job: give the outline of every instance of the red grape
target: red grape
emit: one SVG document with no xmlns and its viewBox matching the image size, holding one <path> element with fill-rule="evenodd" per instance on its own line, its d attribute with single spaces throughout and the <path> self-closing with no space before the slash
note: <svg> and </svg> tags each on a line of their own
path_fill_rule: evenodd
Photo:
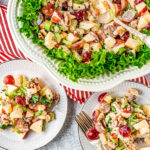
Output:
<svg viewBox="0 0 150 150">
<path fill-rule="evenodd" d="M 136 5 L 144 1 L 145 0 L 136 0 L 134 1 L 135 5 Z"/>
<path fill-rule="evenodd" d="M 146 27 L 147 30 L 150 30 L 150 22 Z"/>
<path fill-rule="evenodd" d="M 87 51 L 82 54 L 83 62 L 91 61 L 92 60 L 91 55 L 92 55 L 92 51 Z"/>
<path fill-rule="evenodd" d="M 121 0 L 113 0 L 112 2 L 117 4 L 121 4 Z"/>
<path fill-rule="evenodd" d="M 99 103 L 103 102 L 104 98 L 107 94 L 107 92 L 102 93 L 100 96 L 99 94 L 98 101 Z"/>
<path fill-rule="evenodd" d="M 93 121 L 96 122 L 100 113 L 100 111 L 96 109 L 93 113 L 92 116 Z"/>
<path fill-rule="evenodd" d="M 95 140 L 99 139 L 99 133 L 94 127 L 93 129 L 89 129 L 86 134 L 87 138 L 91 140 Z"/>
<path fill-rule="evenodd" d="M 128 40 L 129 36 L 129 32 L 128 31 L 124 33 L 120 38 L 122 40 L 126 42 Z"/>
<path fill-rule="evenodd" d="M 3 83 L 6 84 L 14 84 L 15 82 L 14 77 L 12 75 L 8 75 L 4 77 Z"/>
<path fill-rule="evenodd" d="M 121 136 L 122 135 L 124 137 L 129 137 L 131 134 L 132 133 L 130 127 L 125 125 L 121 125 L 119 128 L 119 132 Z"/>
<path fill-rule="evenodd" d="M 53 4 L 49 3 L 47 5 L 42 8 L 42 12 L 46 15 L 51 16 L 53 13 L 55 9 L 55 6 Z"/>
<path fill-rule="evenodd" d="M 84 10 L 80 10 L 75 13 L 76 19 L 79 21 L 77 22 L 81 22 L 87 19 L 87 15 L 88 15 L 86 11 Z"/>
<path fill-rule="evenodd" d="M 17 96 L 15 99 L 16 103 L 22 106 L 25 106 L 26 105 L 26 101 L 24 97 L 20 96 Z"/>
</svg>

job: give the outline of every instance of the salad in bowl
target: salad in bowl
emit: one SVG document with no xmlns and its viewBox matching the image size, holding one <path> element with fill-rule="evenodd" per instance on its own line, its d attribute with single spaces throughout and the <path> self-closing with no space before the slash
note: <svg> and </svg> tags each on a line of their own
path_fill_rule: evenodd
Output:
<svg viewBox="0 0 150 150">
<path fill-rule="evenodd" d="M 53 107 L 59 102 L 59 94 L 58 94 L 48 87 L 47 86 L 43 87 L 40 84 L 40 80 L 36 77 L 29 80 L 26 76 L 22 75 L 18 75 L 14 76 L 10 75 L 6 75 L 3 80 L 4 84 L 0 93 L 0 130 L 3 131 L 8 128 L 11 127 L 13 132 L 15 132 L 22 137 L 22 139 L 26 138 L 28 134 L 31 130 L 36 132 L 39 133 L 43 132 L 47 123 L 50 122 L 55 119 L 55 115 L 53 111 Z"/>
<path fill-rule="evenodd" d="M 118 24 L 113 21 L 113 15 L 124 15 L 123 19 L 128 20 L 127 24 L 135 24 L 130 21 L 135 21 L 137 26 L 136 28 L 141 31 L 147 34 L 150 32 L 149 23 L 149 1 L 140 1 L 139 4 L 142 3 L 142 5 L 146 6 L 143 13 L 136 12 L 143 8 L 135 7 L 133 9 L 135 16 L 130 19 L 133 14 L 127 11 L 132 11 L 128 9 L 133 7 L 128 0 L 123 0 L 119 1 L 113 0 L 114 5 L 115 5 L 119 12 L 118 14 L 114 14 L 111 8 L 106 0 L 22 0 L 22 12 L 20 16 L 18 16 L 17 21 L 21 22 L 21 26 L 19 30 L 22 33 L 28 38 L 31 38 L 34 43 L 42 45 L 45 49 L 44 52 L 48 57 L 53 58 L 59 61 L 58 72 L 68 77 L 73 81 L 77 81 L 81 78 L 88 78 L 92 79 L 106 73 L 115 73 L 130 67 L 131 66 L 136 66 L 139 68 L 148 63 L 150 59 L 150 49 L 145 43 Z M 127 14 L 123 14 L 126 9 Z"/>
<path fill-rule="evenodd" d="M 100 103 L 98 108 L 93 112 L 93 120 L 95 124 L 95 128 L 91 129 L 89 129 L 86 135 L 87 135 L 88 139 L 93 140 L 97 140 L 99 139 L 101 143 L 105 146 L 107 146 L 109 150 L 137 150 L 138 148 L 138 144 L 144 143 L 149 144 L 150 144 L 150 122 L 149 118 L 150 114 L 150 106 L 149 104 L 145 104 L 141 106 L 136 103 L 137 102 L 139 93 L 136 89 L 128 89 L 126 94 L 122 97 L 113 97 L 107 93 L 102 93 L 98 98 L 99 103 Z M 142 150 L 150 149 L 150 147 L 145 147 L 140 149 Z"/>
</svg>

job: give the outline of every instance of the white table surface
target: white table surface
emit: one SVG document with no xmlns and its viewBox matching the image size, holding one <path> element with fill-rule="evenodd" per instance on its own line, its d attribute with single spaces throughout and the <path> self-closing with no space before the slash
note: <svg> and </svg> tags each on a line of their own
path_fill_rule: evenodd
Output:
<svg viewBox="0 0 150 150">
<path fill-rule="evenodd" d="M 68 110 L 68 115 L 65 123 L 64 126 L 57 137 L 51 142 L 49 143 L 45 146 L 39 149 L 40 150 L 82 150 L 82 149 L 79 142 L 78 135 L 77 125 L 73 118 L 74 116 L 80 112 L 82 105 L 78 104 L 75 102 L 71 100 L 67 100 L 69 101 Z M 3 4 L 7 5 L 8 1 L 9 0 L 0 0 L 0 4 Z M 147 75 L 147 76 L 150 83 L 150 75 Z M 1 147 L 0 150 L 3 150 Z"/>
</svg>

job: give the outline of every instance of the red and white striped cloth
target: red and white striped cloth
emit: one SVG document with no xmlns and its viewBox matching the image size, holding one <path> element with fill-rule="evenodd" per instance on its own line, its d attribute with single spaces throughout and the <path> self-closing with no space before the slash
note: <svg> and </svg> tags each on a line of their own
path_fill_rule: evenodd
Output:
<svg viewBox="0 0 150 150">
<path fill-rule="evenodd" d="M 29 58 L 26 58 L 20 50 L 16 47 L 10 32 L 7 21 L 6 16 L 7 10 L 7 6 L 1 6 L 0 4 L 0 63 L 14 59 L 28 59 L 29 61 Z M 72 89 L 62 85 L 64 88 L 66 92 L 66 93 L 69 97 L 70 98 L 77 102 L 79 102 L 81 104 L 85 102 L 92 93 L 93 92 L 85 91 L 81 91 Z M 131 80 L 134 81 L 139 82 L 148 86 L 150 85 L 147 80 L 146 77 L 141 77 L 139 78 Z"/>
</svg>

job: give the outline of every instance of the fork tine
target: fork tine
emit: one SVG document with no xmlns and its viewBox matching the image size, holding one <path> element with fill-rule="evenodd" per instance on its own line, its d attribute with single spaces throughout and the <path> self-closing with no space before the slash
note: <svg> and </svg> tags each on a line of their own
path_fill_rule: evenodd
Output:
<svg viewBox="0 0 150 150">
<path fill-rule="evenodd" d="M 74 117 L 75 120 L 84 133 L 85 135 L 86 133 L 86 129 L 82 124 L 77 117 Z"/>
<path fill-rule="evenodd" d="M 85 123 L 88 127 L 88 129 L 93 127 L 93 125 L 83 113 L 81 112 L 80 114 Z"/>
<path fill-rule="evenodd" d="M 81 121 L 82 125 L 86 128 L 87 131 L 90 127 L 89 126 L 85 121 L 81 115 L 80 113 L 78 116 L 80 121 Z"/>
<path fill-rule="evenodd" d="M 89 123 L 90 121 L 93 127 L 94 125 L 94 123 L 92 119 L 83 111 L 82 112 L 86 117 L 89 121 Z"/>
</svg>

